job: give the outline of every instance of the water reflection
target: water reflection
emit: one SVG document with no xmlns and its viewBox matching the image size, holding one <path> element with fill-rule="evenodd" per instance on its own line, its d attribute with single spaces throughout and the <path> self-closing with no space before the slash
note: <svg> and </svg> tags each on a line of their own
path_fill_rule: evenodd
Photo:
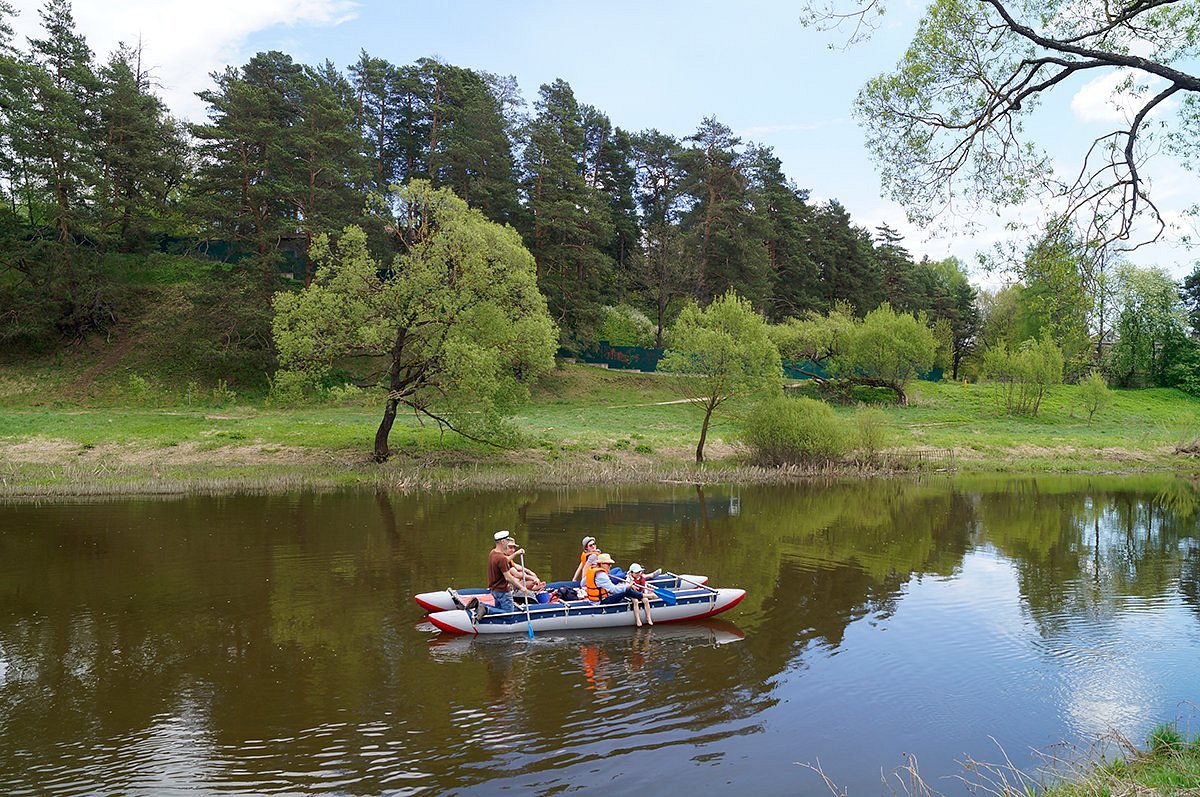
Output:
<svg viewBox="0 0 1200 797">
<path fill-rule="evenodd" d="M 880 482 L 730 489 L 681 486 L 418 496 L 337 494 L 0 506 L 0 792 L 26 794 L 222 792 L 485 793 L 508 787 L 555 793 L 602 778 L 606 788 L 632 791 L 654 777 L 671 778 L 674 788 L 753 787 L 765 793 L 822 793 L 794 762 L 815 760 L 855 793 L 877 793 L 879 771 L 901 763 L 900 752 L 916 752 L 926 773 L 950 774 L 966 752 L 990 751 L 992 735 L 1013 752 L 1115 728 L 1136 737 L 1193 699 L 1200 674 L 1200 545 L 1196 539 L 1197 489 L 1192 482 L 1151 478 L 1031 479 Z M 425 625 L 410 595 L 422 590 L 480 584 L 493 530 L 514 528 L 538 572 L 565 577 L 576 567 L 579 537 L 593 533 L 619 560 L 692 571 L 749 591 L 729 622 L 494 640 L 442 637 Z"/>
</svg>

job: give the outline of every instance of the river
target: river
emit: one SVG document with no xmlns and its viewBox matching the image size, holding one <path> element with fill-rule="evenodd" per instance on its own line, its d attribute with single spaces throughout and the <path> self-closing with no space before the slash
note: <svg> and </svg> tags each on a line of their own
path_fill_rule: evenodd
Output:
<svg viewBox="0 0 1200 797">
<path fill-rule="evenodd" d="M 1071 759 L 1113 731 L 1140 743 L 1157 723 L 1179 719 L 1192 732 L 1200 689 L 1200 496 L 1195 485 L 1167 477 L 946 478 L 753 487 L 679 485 L 419 495 L 336 493 L 0 504 L 0 793 L 8 795 L 350 794 L 645 793 L 830 794 L 816 768 L 851 795 L 891 794 L 910 759 L 931 787 L 945 794 L 966 793 L 964 763 L 1006 761 L 1035 778 L 1052 757 Z M 510 528 L 541 575 L 569 579 L 586 533 L 619 561 L 707 575 L 713 585 L 745 587 L 747 598 L 729 613 L 702 623 L 499 639 L 444 637 L 426 621 L 411 595 L 445 586 L 480 586 L 494 530 Z"/>
</svg>

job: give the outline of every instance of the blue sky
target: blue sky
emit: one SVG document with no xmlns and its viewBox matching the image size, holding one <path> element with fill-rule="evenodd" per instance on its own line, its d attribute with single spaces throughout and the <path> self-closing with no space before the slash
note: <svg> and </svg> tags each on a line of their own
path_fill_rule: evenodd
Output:
<svg viewBox="0 0 1200 797">
<path fill-rule="evenodd" d="M 744 139 L 773 147 L 791 178 L 817 200 L 839 199 L 859 225 L 872 228 L 884 222 L 904 233 L 911 253 L 939 258 L 954 254 L 968 262 L 1004 236 L 1003 216 L 993 219 L 982 233 L 933 237 L 907 224 L 900 206 L 880 198 L 880 184 L 851 113 L 854 96 L 867 79 L 890 68 L 900 57 L 919 19 L 920 4 L 894 3 L 872 42 L 847 50 L 836 48 L 843 38 L 802 27 L 797 4 L 780 0 L 743 0 L 737 4 L 677 0 L 539 1 L 281 0 L 75 0 L 76 23 L 101 59 L 120 41 L 140 41 L 174 113 L 197 120 L 205 109 L 193 93 L 210 85 L 208 74 L 227 65 L 242 65 L 256 52 L 276 48 L 307 64 L 329 59 L 344 70 L 362 50 L 399 64 L 430 56 L 457 65 L 514 76 L 531 105 L 540 85 L 561 77 L 571 84 L 578 99 L 604 111 L 616 125 L 635 131 L 653 127 L 678 136 L 690 135 L 704 116 L 714 115 Z M 1113 111 L 1092 85 L 1080 84 L 1046 112 L 1044 140 L 1069 158 L 1070 143 L 1111 125 Z M 1140 264 L 1160 263 L 1176 274 L 1189 272 L 1195 256 L 1169 246 L 1139 255 Z M 18 37 L 37 31 L 39 0 L 16 0 Z M 1195 199 L 1196 182 L 1168 174 L 1164 191 Z M 998 277 L 978 275 L 977 282 L 995 284 Z"/>
</svg>

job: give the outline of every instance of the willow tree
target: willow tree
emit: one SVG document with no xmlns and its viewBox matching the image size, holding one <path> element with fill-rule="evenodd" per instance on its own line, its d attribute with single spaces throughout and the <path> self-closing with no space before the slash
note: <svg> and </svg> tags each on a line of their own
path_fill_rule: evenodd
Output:
<svg viewBox="0 0 1200 797">
<path fill-rule="evenodd" d="M 703 453 L 710 422 L 714 411 L 733 397 L 780 390 L 782 374 L 779 350 L 769 336 L 766 322 L 753 308 L 750 302 L 729 291 L 703 310 L 692 303 L 684 308 L 671 329 L 670 348 L 659 365 L 659 370 L 679 374 L 683 391 L 688 401 L 703 412 L 703 421 L 696 453 L 696 463 L 704 463 Z"/>
<path fill-rule="evenodd" d="M 434 189 L 423 180 L 395 190 L 400 215 L 389 227 L 403 250 L 388 264 L 379 263 L 368 251 L 364 230 L 348 226 L 337 241 L 319 235 L 310 252 L 317 265 L 313 282 L 301 292 L 276 294 L 273 330 L 282 369 L 316 380 L 337 369 L 352 372 L 360 385 L 379 385 L 385 398 L 384 412 L 374 440 L 374 458 L 381 463 L 390 456 L 388 438 L 400 405 L 470 439 L 497 443 L 508 431 L 507 416 L 528 397 L 528 384 L 553 367 L 557 333 L 537 286 L 535 262 L 513 229 L 495 224 L 446 189 Z"/>
</svg>

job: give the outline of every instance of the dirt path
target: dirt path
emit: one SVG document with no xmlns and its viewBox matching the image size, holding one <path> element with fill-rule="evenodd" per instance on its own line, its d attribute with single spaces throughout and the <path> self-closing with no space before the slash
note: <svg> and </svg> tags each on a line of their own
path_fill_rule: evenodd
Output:
<svg viewBox="0 0 1200 797">
<path fill-rule="evenodd" d="M 110 335 L 117 340 L 116 344 L 106 348 L 102 357 L 93 365 L 75 379 L 65 390 L 65 397 L 79 398 L 85 395 L 95 379 L 115 367 L 141 340 L 143 336 L 131 334 L 127 322 L 122 321 L 117 324 Z"/>
</svg>

